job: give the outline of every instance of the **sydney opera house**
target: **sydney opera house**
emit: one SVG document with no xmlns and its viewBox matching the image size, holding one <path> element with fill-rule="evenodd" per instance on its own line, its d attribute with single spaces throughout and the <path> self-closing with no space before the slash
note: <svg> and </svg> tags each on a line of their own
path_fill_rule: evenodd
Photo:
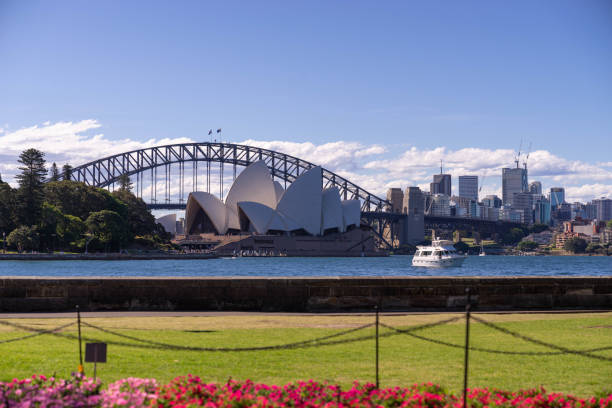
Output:
<svg viewBox="0 0 612 408">
<path fill-rule="evenodd" d="M 360 200 L 341 200 L 338 187 L 323 189 L 322 169 L 316 166 L 300 176 L 285 190 L 279 182 L 273 180 L 264 161 L 258 161 L 246 167 L 234 181 L 224 202 L 215 196 L 205 192 L 191 192 L 187 202 L 184 226 L 185 241 L 203 244 L 221 254 L 246 255 L 331 256 L 345 256 L 382 255 L 376 248 L 370 228 L 360 226 Z"/>
</svg>

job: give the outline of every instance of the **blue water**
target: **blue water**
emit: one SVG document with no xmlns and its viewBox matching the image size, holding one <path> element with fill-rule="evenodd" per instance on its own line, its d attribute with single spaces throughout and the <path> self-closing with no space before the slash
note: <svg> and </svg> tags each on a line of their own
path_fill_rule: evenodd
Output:
<svg viewBox="0 0 612 408">
<path fill-rule="evenodd" d="M 484 257 L 470 256 L 461 267 L 436 269 L 411 266 L 412 256 L 391 256 L 382 258 L 249 258 L 198 260 L 66 261 L 0 261 L 0 276 L 35 276 L 58 277 L 86 276 L 165 276 L 186 277 L 209 276 L 551 276 L 612 276 L 612 257 L 546 256 L 488 256 Z"/>
</svg>

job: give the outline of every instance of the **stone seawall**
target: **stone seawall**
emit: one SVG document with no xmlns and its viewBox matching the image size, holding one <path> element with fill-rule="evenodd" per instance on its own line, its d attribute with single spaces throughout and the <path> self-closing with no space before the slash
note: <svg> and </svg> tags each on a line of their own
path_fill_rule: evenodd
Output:
<svg viewBox="0 0 612 408">
<path fill-rule="evenodd" d="M 48 312 L 71 311 L 77 303 L 84 311 L 121 310 L 196 310 L 303 312 L 331 312 L 372 310 L 373 305 L 380 305 L 384 311 L 438 311 L 462 309 L 466 301 L 465 289 L 470 288 L 474 304 L 481 310 L 612 309 L 612 277 L 373 277 L 267 278 L 263 277 L 243 278 L 217 277 L 195 278 L 68 278 L 0 277 L 0 312 Z"/>
</svg>

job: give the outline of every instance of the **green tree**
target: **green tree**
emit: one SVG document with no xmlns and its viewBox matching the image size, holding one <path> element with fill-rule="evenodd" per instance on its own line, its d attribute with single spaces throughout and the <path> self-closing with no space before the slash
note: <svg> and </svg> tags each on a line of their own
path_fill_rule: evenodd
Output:
<svg viewBox="0 0 612 408">
<path fill-rule="evenodd" d="M 517 248 L 521 251 L 531 251 L 535 250 L 538 246 L 538 244 L 536 242 L 532 241 L 521 241 L 517 246 Z"/>
<path fill-rule="evenodd" d="M 92 212 L 96 212 L 104 210 L 109 210 L 119 213 L 127 222 L 127 216 L 128 210 L 126 205 L 113 196 L 106 190 L 85 185 L 84 183 L 73 181 L 64 180 L 57 182 L 50 182 L 45 185 L 45 199 L 48 203 L 56 206 L 64 214 L 68 214 L 76 216 L 82 220 L 86 220 Z"/>
<path fill-rule="evenodd" d="M 119 185 L 119 190 L 122 191 L 126 191 L 131 192 L 133 188 L 133 184 L 130 179 L 129 175 L 124 173 L 125 174 L 120 175 L 118 179 Z"/>
<path fill-rule="evenodd" d="M 9 184 L 0 181 L 0 234 L 5 233 L 7 234 L 11 231 L 16 228 L 16 203 L 15 190 L 11 188 Z"/>
<path fill-rule="evenodd" d="M 512 245 L 516 244 L 525 236 L 525 232 L 520 228 L 512 228 L 509 232 L 503 235 L 503 243 Z"/>
<path fill-rule="evenodd" d="M 539 233 L 545 231 L 549 229 L 549 226 L 545 224 L 534 224 L 529 227 L 529 230 L 534 233 Z"/>
<path fill-rule="evenodd" d="M 59 181 L 60 179 L 60 175 L 59 170 L 55 162 L 53 162 L 50 171 L 51 175 L 49 179 L 49 181 Z"/>
<path fill-rule="evenodd" d="M 128 230 L 124 219 L 116 212 L 108 210 L 102 210 L 102 211 L 91 213 L 85 222 L 88 230 L 104 247 L 106 252 L 110 248 L 116 247 L 115 248 L 120 249 L 128 241 Z"/>
<path fill-rule="evenodd" d="M 65 180 L 70 180 L 73 171 L 73 167 L 69 164 L 64 164 L 64 166 L 62 168 L 62 179 Z"/>
<path fill-rule="evenodd" d="M 584 253 L 585 250 L 587 246 L 587 242 L 583 239 L 578 237 L 574 237 L 567 240 L 564 244 L 564 249 L 569 252 L 576 253 Z"/>
<path fill-rule="evenodd" d="M 58 224 L 57 229 L 57 233 L 61 244 L 64 248 L 68 248 L 75 245 L 80 240 L 87 229 L 86 224 L 78 217 L 68 214 L 63 217 L 62 221 Z"/>
<path fill-rule="evenodd" d="M 585 251 L 587 253 L 596 253 L 600 251 L 603 251 L 604 248 L 600 245 L 595 243 L 590 243 L 586 246 Z"/>
<path fill-rule="evenodd" d="M 57 230 L 59 225 L 64 222 L 64 214 L 55 206 L 46 202 L 42 206 L 41 218 L 38 227 L 38 231 L 40 235 L 40 242 L 41 248 L 47 250 L 54 249 L 58 243 L 58 235 Z"/>
<path fill-rule="evenodd" d="M 121 189 L 112 193 L 112 196 L 121 202 L 127 205 L 127 221 L 130 232 L 134 236 L 154 235 L 157 229 L 155 219 L 142 199 L 137 197 L 128 190 Z"/>
<path fill-rule="evenodd" d="M 38 239 L 39 239 L 38 234 L 35 227 L 21 226 L 14 230 L 8 235 L 7 240 L 8 245 L 12 246 L 17 248 L 18 252 L 22 252 L 25 250 L 32 250 L 38 248 L 39 244 Z"/>
<path fill-rule="evenodd" d="M 612 220 L 609 220 L 607 223 L 607 228 L 608 228 L 612 229 Z"/>
<path fill-rule="evenodd" d="M 17 193 L 18 215 L 20 224 L 29 226 L 36 225 L 40 219 L 42 204 L 44 197 L 44 184 L 47 171 L 45 167 L 44 153 L 36 149 L 28 149 L 20 154 L 18 162 L 23 165 L 19 168 L 22 172 L 16 176 L 19 186 Z"/>
</svg>

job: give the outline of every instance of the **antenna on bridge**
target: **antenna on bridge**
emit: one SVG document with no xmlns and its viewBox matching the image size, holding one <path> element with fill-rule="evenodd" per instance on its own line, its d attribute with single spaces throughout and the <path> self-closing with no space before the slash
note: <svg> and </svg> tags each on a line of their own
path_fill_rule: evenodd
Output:
<svg viewBox="0 0 612 408">
<path fill-rule="evenodd" d="M 443 174 L 443 161 L 444 160 L 440 159 L 440 174 Z"/>
</svg>

